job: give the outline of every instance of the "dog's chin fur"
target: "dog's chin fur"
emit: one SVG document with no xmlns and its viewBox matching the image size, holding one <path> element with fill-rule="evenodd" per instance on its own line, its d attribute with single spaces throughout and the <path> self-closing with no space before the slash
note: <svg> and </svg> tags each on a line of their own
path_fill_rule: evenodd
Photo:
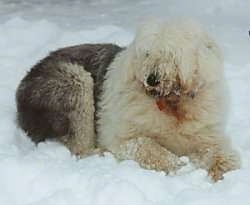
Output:
<svg viewBox="0 0 250 205">
<path fill-rule="evenodd" d="M 151 22 L 143 25 L 137 32 L 135 39 L 128 48 L 120 53 L 108 68 L 103 88 L 103 93 L 99 102 L 98 141 L 101 146 L 111 151 L 120 159 L 134 159 L 143 167 L 168 171 L 174 171 L 182 164 L 178 157 L 183 155 L 188 156 L 197 166 L 207 169 L 210 175 L 215 180 L 221 179 L 224 172 L 240 167 L 237 154 L 232 149 L 228 138 L 224 137 L 225 110 L 225 94 L 223 74 L 223 60 L 219 49 L 213 39 L 209 37 L 201 26 L 192 22 L 179 22 L 175 23 Z M 181 91 L 178 97 L 178 101 L 174 106 L 169 103 L 166 96 L 164 109 L 159 109 L 156 98 L 147 93 L 148 89 L 145 81 L 149 74 L 157 72 L 159 76 L 159 90 L 163 93 L 171 92 L 172 87 L 167 85 L 176 83 L 177 77 L 180 84 Z"/>
</svg>

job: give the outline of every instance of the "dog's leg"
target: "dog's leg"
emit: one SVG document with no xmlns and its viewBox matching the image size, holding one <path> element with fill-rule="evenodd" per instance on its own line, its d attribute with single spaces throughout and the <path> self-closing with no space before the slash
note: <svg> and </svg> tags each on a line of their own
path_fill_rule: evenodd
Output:
<svg viewBox="0 0 250 205">
<path fill-rule="evenodd" d="M 93 119 L 90 119 L 90 116 L 85 112 L 84 107 L 79 107 L 73 111 L 69 113 L 69 120 L 70 124 L 69 129 L 69 133 L 66 135 L 58 139 L 62 142 L 62 143 L 66 145 L 73 154 L 80 155 L 84 155 L 90 153 L 93 148 L 94 150 L 94 140 L 95 138 L 93 124 Z"/>
<path fill-rule="evenodd" d="M 199 144 L 198 143 L 196 148 L 194 148 L 195 152 L 193 152 L 190 156 L 191 161 L 198 167 L 208 170 L 208 173 L 214 181 L 219 181 L 217 180 L 223 179 L 223 174 L 231 170 L 232 170 L 236 169 L 240 167 L 240 159 L 236 151 L 232 150 L 230 145 L 228 144 L 230 143 L 225 140 L 225 138 L 219 138 L 212 137 L 204 139 L 210 139 L 209 141 L 203 140 L 203 142 Z"/>
<path fill-rule="evenodd" d="M 73 154 L 84 154 L 94 147 L 95 136 L 94 127 L 94 108 L 93 85 L 93 80 L 90 73 L 84 70 L 82 66 L 59 62 L 48 64 L 43 74 L 39 69 L 39 67 L 25 78 L 19 87 L 17 94 L 18 112 L 18 121 L 21 127 L 26 131 L 33 141 L 37 143 L 51 138 L 64 143 Z"/>
<path fill-rule="evenodd" d="M 84 155 L 93 152 L 94 148 L 95 141 L 94 120 L 94 107 L 93 84 L 93 80 L 90 74 L 84 70 L 81 66 L 70 64 L 63 64 L 60 66 L 66 66 L 65 70 L 67 70 L 69 74 L 72 74 L 71 84 L 70 89 L 71 89 L 71 93 L 68 98 L 68 102 L 72 107 L 68 113 L 69 123 L 69 131 L 67 135 L 59 139 L 70 149 L 72 153 L 79 155 Z"/>
<path fill-rule="evenodd" d="M 176 171 L 179 168 L 184 164 L 178 157 L 160 145 L 152 139 L 151 138 L 143 137 L 139 137 L 137 138 L 129 139 L 124 141 L 113 147 L 112 151 L 117 158 L 122 160 L 127 159 L 135 160 L 139 163 L 141 167 L 149 169 L 154 169 L 160 171 L 164 171 L 168 173 L 172 171 Z"/>
</svg>

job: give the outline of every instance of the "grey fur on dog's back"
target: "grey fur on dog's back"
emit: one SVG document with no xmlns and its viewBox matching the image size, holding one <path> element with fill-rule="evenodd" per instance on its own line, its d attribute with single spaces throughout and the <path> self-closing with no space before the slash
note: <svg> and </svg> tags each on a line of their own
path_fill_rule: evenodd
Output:
<svg viewBox="0 0 250 205">
<path fill-rule="evenodd" d="M 86 119 L 82 118 L 81 114 L 86 115 L 89 108 L 83 108 L 83 101 L 91 104 L 91 99 L 85 99 L 87 94 L 83 94 L 89 89 L 93 89 L 94 104 L 96 109 L 96 103 L 100 94 L 107 67 L 112 61 L 116 55 L 122 48 L 113 44 L 85 44 L 81 45 L 63 48 L 51 53 L 32 68 L 23 79 L 20 84 L 16 93 L 17 113 L 17 119 L 19 124 L 36 143 L 52 137 L 64 137 L 63 141 L 69 142 L 72 136 L 76 135 L 74 121 L 83 121 L 80 123 L 85 123 Z M 94 81 L 94 88 L 91 87 L 90 81 Z M 84 73 L 91 73 L 90 77 Z M 82 79 L 90 79 L 86 82 Z M 69 145 L 68 148 L 75 145 Z M 89 117 L 90 121 L 93 118 Z"/>
<path fill-rule="evenodd" d="M 48 58 L 52 58 L 52 61 L 58 61 L 56 62 L 62 61 L 74 63 L 81 65 L 85 68 L 86 71 L 90 72 L 93 78 L 95 83 L 94 85 L 95 99 L 95 103 L 101 91 L 102 85 L 106 71 L 106 69 L 111 62 L 114 58 L 116 54 L 122 50 L 123 48 L 113 44 L 83 44 L 85 45 L 80 45 L 69 47 L 63 48 L 52 53 L 51 54 Z"/>
</svg>

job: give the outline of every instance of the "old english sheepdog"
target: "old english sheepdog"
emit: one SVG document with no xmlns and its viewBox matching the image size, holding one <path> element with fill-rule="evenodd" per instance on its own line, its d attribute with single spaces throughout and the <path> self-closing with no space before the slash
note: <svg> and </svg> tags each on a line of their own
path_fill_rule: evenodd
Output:
<svg viewBox="0 0 250 205">
<path fill-rule="evenodd" d="M 82 155 L 89 153 L 97 147 L 105 149 L 111 152 L 120 160 L 131 159 L 136 161 L 144 168 L 160 170 L 167 172 L 175 171 L 183 165 L 180 156 L 188 156 L 197 167 L 204 168 L 215 181 L 221 179 L 224 173 L 240 167 L 239 155 L 232 149 L 229 138 L 225 137 L 224 131 L 226 107 L 223 73 L 223 59 L 217 45 L 214 41 L 199 24 L 192 22 L 178 22 L 172 23 L 153 21 L 144 24 L 139 28 L 133 41 L 126 49 L 113 44 L 87 44 L 63 48 L 51 53 L 32 68 L 19 85 L 16 95 L 18 123 L 31 138 L 36 143 L 49 138 L 58 140 L 67 146 L 72 153 Z"/>
</svg>

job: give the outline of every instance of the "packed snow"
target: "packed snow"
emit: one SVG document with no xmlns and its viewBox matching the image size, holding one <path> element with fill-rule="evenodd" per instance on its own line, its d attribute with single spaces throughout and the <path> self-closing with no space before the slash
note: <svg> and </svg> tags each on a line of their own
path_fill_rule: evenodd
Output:
<svg viewBox="0 0 250 205">
<path fill-rule="evenodd" d="M 248 34 L 250 27 L 250 2 L 233 0 L 165 0 L 158 0 L 154 1 L 146 0 L 127 1 L 123 0 L 75 0 L 71 1 L 29 0 L 24 1 L 8 0 L 0 0 L 0 137 L 0 205 L 107 205 L 212 205 L 250 205 L 250 103 L 250 38 Z M 136 26 L 143 19 L 151 16 L 155 16 L 168 19 L 183 17 L 190 17 L 201 21 L 222 47 L 225 55 L 225 73 L 228 81 L 231 98 L 229 105 L 229 114 L 226 132 L 231 139 L 235 149 L 239 151 L 242 161 L 241 169 L 226 173 L 224 180 L 214 183 L 208 178 L 205 170 L 194 168 L 190 163 L 175 174 L 165 175 L 165 173 L 142 169 L 136 162 L 132 161 L 117 162 L 111 154 L 107 153 L 103 156 L 93 156 L 83 159 L 79 159 L 71 154 L 64 146 L 54 142 L 45 142 L 35 146 L 29 139 L 22 130 L 17 127 L 15 120 L 16 109 L 15 104 L 15 89 L 24 75 L 38 60 L 47 55 L 49 51 L 62 47 L 81 43 L 112 42 L 124 46 L 128 44 L 133 38 Z"/>
</svg>

